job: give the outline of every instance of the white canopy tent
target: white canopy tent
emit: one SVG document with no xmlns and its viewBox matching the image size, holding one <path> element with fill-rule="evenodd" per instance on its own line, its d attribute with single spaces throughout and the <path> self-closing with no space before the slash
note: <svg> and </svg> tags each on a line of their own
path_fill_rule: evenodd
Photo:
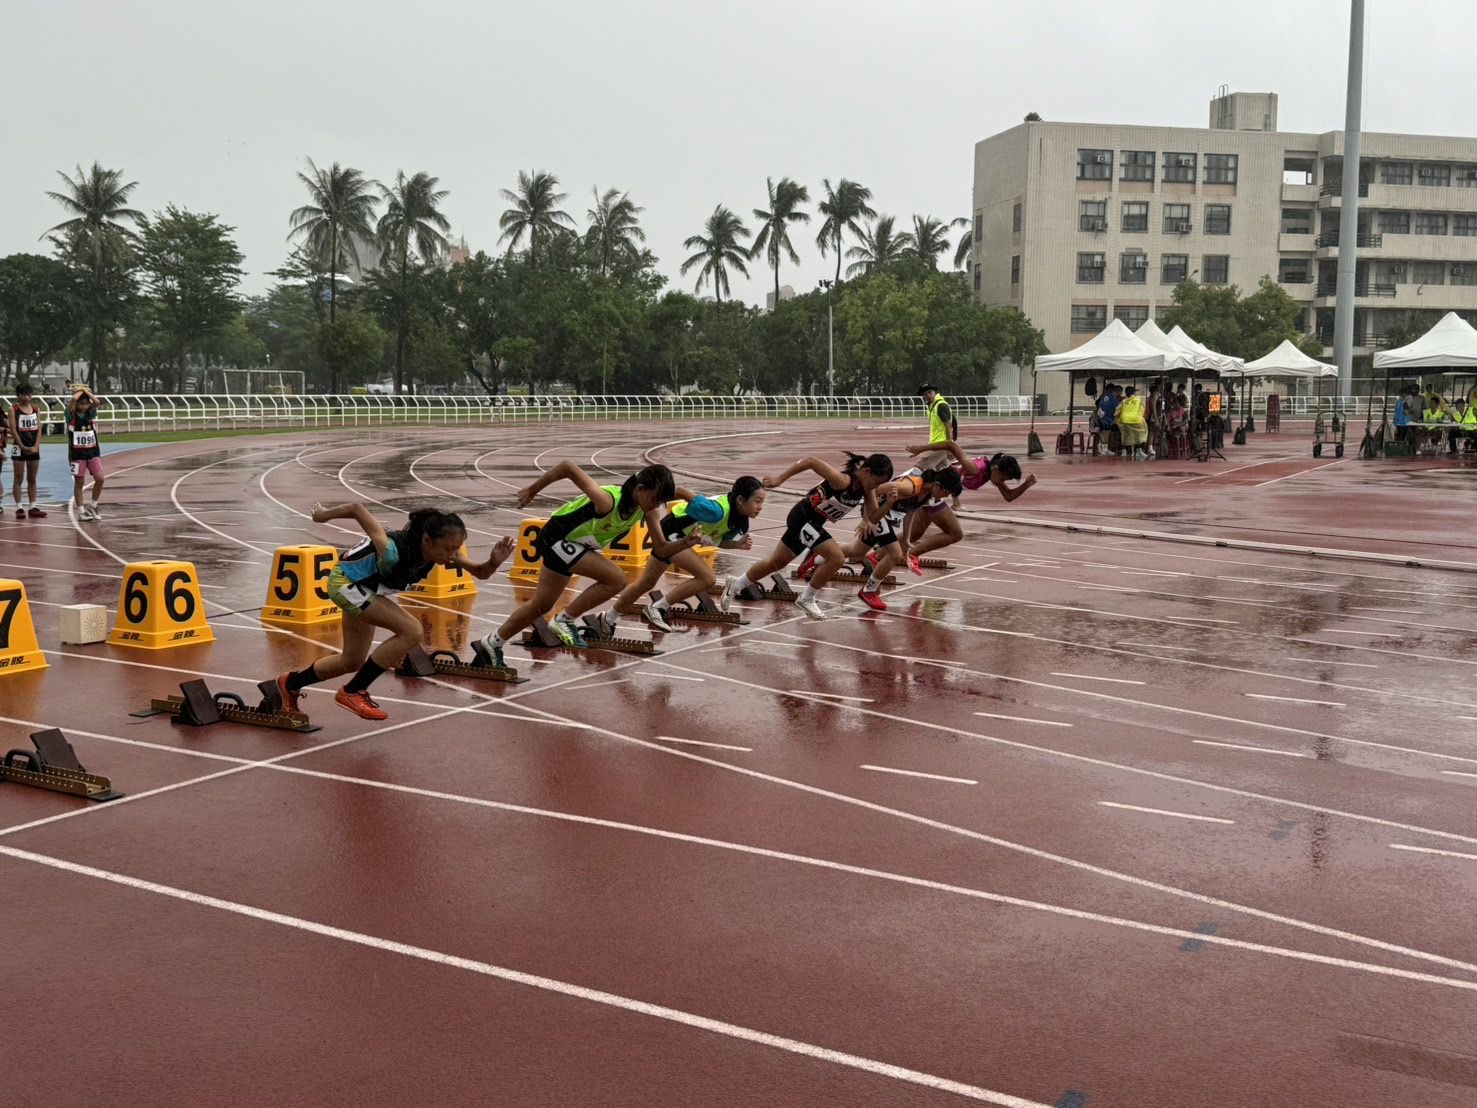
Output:
<svg viewBox="0 0 1477 1108">
<path fill-rule="evenodd" d="M 1318 361 L 1299 350 L 1290 340 L 1284 340 L 1279 346 L 1261 358 L 1245 364 L 1244 375 L 1251 377 L 1316 378 L 1325 377 L 1337 377 L 1337 367 L 1331 364 Z"/>
<path fill-rule="evenodd" d="M 1405 346 L 1396 349 L 1376 352 L 1373 360 L 1374 368 L 1396 371 L 1428 368 L 1437 369 L 1477 369 L 1477 330 L 1454 312 L 1449 312 L 1420 338 Z"/>
<path fill-rule="evenodd" d="M 1182 346 L 1163 332 L 1151 318 L 1145 322 L 1134 334 L 1139 339 L 1165 355 L 1165 371 L 1206 369 L 1204 358 L 1196 352 Z"/>
<path fill-rule="evenodd" d="M 1215 370 L 1225 374 L 1241 374 L 1243 364 L 1241 360 L 1232 356 L 1217 353 L 1190 337 L 1180 326 L 1176 325 L 1166 336 L 1170 340 L 1179 346 L 1200 355 L 1204 361 L 1198 368 Z"/>
<path fill-rule="evenodd" d="M 1140 339 L 1120 320 L 1114 319 L 1104 330 L 1082 345 L 1064 353 L 1040 356 L 1034 365 L 1038 372 L 1151 374 L 1161 372 L 1166 368 L 1166 354 Z"/>
</svg>

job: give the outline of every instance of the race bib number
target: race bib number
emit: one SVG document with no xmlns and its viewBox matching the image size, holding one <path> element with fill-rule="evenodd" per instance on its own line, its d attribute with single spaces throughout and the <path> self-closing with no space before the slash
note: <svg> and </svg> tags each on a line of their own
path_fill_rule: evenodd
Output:
<svg viewBox="0 0 1477 1108">
<path fill-rule="evenodd" d="M 73 478 L 82 477 L 87 471 L 87 463 L 84 461 L 74 461 L 69 464 Z"/>
<path fill-rule="evenodd" d="M 13 445 L 10 452 L 13 459 L 20 459 L 22 455 L 21 447 L 18 445 Z"/>
<path fill-rule="evenodd" d="M 821 538 L 820 532 L 813 524 L 807 523 L 801 526 L 798 533 L 802 544 L 807 548 L 814 546 Z"/>
<path fill-rule="evenodd" d="M 33 432 L 39 430 L 39 413 L 35 412 L 31 413 L 17 413 L 17 427 L 19 431 L 26 432 Z"/>
<path fill-rule="evenodd" d="M 340 594 L 356 608 L 362 611 L 366 608 L 375 594 L 358 583 L 348 583 L 340 588 Z"/>
<path fill-rule="evenodd" d="M 80 449 L 89 449 L 97 446 L 97 439 L 96 432 L 92 430 L 78 430 L 72 432 L 71 438 L 73 447 Z"/>
</svg>

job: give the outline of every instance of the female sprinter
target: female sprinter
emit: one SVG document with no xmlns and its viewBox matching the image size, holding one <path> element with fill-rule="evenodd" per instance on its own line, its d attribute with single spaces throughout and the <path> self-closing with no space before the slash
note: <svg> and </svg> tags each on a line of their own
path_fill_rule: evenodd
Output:
<svg viewBox="0 0 1477 1108">
<path fill-rule="evenodd" d="M 957 443 L 950 440 L 940 443 L 933 443 L 916 450 L 910 448 L 910 453 L 945 450 L 955 458 L 964 489 L 977 489 L 988 483 L 996 487 L 1006 502 L 1013 502 L 1037 482 L 1034 474 L 1012 488 L 1006 481 L 1021 481 L 1021 466 L 1014 457 L 999 453 L 990 458 L 970 458 Z M 915 574 L 922 575 L 921 556 L 961 541 L 963 537 L 962 528 L 949 502 L 941 498 L 924 503 L 921 511 L 914 512 L 908 528 L 909 550 L 907 556 L 909 569 Z M 931 525 L 939 528 L 937 533 L 924 537 Z"/>
<path fill-rule="evenodd" d="M 784 534 L 770 556 L 752 565 L 746 573 L 729 579 L 721 601 L 725 611 L 738 591 L 779 571 L 808 548 L 811 552 L 800 571 L 815 566 L 796 602 L 801 611 L 814 621 L 827 618 L 817 599 L 818 591 L 846 561 L 840 546 L 826 529 L 828 523 L 837 522 L 863 504 L 868 518 L 874 521 L 878 518 L 874 489 L 891 478 L 893 469 L 890 457 L 879 453 L 865 456 L 847 452 L 848 460 L 841 471 L 815 457 L 803 457 L 777 477 L 765 477 L 762 483 L 766 489 L 776 488 L 801 471 L 811 470 L 822 480 L 790 509 Z"/>
<path fill-rule="evenodd" d="M 276 683 L 284 711 L 298 711 L 299 695 L 306 686 L 351 672 L 355 675 L 337 692 L 334 702 L 367 720 L 385 720 L 387 715 L 368 694 L 369 687 L 385 670 L 394 668 L 422 639 L 421 623 L 397 604 L 390 594 L 405 589 L 424 578 L 436 564 L 461 569 L 482 580 L 490 577 L 515 548 L 513 538 L 500 539 L 485 562 L 472 563 L 461 556 L 460 549 L 468 537 L 465 525 L 458 515 L 429 508 L 411 512 L 406 527 L 389 533 L 362 503 L 348 503 L 335 506 L 315 505 L 311 517 L 316 524 L 338 519 L 352 519 L 365 531 L 366 539 L 343 554 L 329 577 L 329 596 L 342 611 L 342 645 L 340 654 L 322 658 L 302 670 L 279 675 Z M 391 631 L 393 636 L 371 651 L 376 628 Z"/>
<path fill-rule="evenodd" d="M 767 493 L 760 479 L 750 476 L 737 478 L 728 492 L 717 497 L 695 497 L 677 500 L 661 520 L 661 534 L 669 541 L 675 541 L 693 530 L 699 534 L 701 543 L 728 549 L 751 549 L 752 541 L 749 531 L 750 521 L 761 513 Z M 635 610 L 638 600 L 652 590 L 666 571 L 674 565 L 690 575 L 659 600 L 641 609 L 641 616 L 653 627 L 666 633 L 673 630 L 666 617 L 672 605 L 709 590 L 716 581 L 714 573 L 694 550 L 683 549 L 669 561 L 653 554 L 641 576 L 621 593 L 613 607 L 618 614 Z M 678 489 L 679 498 L 685 490 Z"/>
<path fill-rule="evenodd" d="M 563 461 L 548 470 L 517 494 L 517 504 L 524 508 L 545 487 L 559 480 L 571 480 L 583 494 L 557 508 L 542 528 L 535 546 L 541 567 L 533 597 L 516 607 L 500 629 L 473 644 L 479 664 L 504 666 L 503 649 L 514 635 L 551 610 L 575 574 L 594 579 L 550 625 L 566 645 L 582 647 L 587 645 L 574 619 L 612 598 L 628 584 L 623 570 L 600 553 L 628 532 L 644 515 L 653 535 L 660 534 L 660 510 L 676 495 L 673 473 L 664 465 L 649 465 L 620 485 L 600 485 L 575 463 Z M 653 542 L 652 554 L 666 559 L 697 543 L 696 535 L 674 542 Z"/>
<path fill-rule="evenodd" d="M 16 518 L 44 518 L 47 514 L 38 503 L 38 474 L 40 461 L 41 413 L 34 401 L 29 384 L 17 384 L 15 401 L 10 410 L 8 422 L 11 444 L 11 456 L 14 468 L 13 491 L 16 508 Z M 27 498 L 23 507 L 22 495 L 23 477 L 26 486 Z"/>
<path fill-rule="evenodd" d="M 879 487 L 875 493 L 882 518 L 864 535 L 843 549 L 849 560 L 864 560 L 872 572 L 857 595 L 872 609 L 885 612 L 887 606 L 880 596 L 881 583 L 909 552 L 906 545 L 909 517 L 926 503 L 960 496 L 963 489 L 960 471 L 951 465 L 941 469 L 925 470 L 914 469 Z"/>
<path fill-rule="evenodd" d="M 96 411 L 96 397 L 88 388 L 80 385 L 68 406 L 67 432 L 68 436 L 68 457 L 74 481 L 73 502 L 78 518 L 84 521 L 101 519 L 99 500 L 104 484 L 103 468 L 95 423 Z M 86 476 L 90 471 L 92 478 L 90 507 L 83 504 L 83 489 Z"/>
</svg>

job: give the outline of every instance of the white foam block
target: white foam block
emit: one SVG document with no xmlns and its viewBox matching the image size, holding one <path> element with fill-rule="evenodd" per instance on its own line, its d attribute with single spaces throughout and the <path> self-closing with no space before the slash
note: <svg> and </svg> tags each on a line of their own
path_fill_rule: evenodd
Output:
<svg viewBox="0 0 1477 1108">
<path fill-rule="evenodd" d="M 94 604 L 76 604 L 62 607 L 60 619 L 60 636 L 62 644 L 92 644 L 104 641 L 108 634 L 106 607 Z"/>
</svg>

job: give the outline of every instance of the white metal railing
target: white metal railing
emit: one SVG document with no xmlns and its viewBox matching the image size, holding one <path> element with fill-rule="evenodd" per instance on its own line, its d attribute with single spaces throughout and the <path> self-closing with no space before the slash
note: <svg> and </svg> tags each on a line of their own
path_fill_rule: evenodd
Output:
<svg viewBox="0 0 1477 1108">
<path fill-rule="evenodd" d="M 126 432 L 279 429 L 283 430 L 382 425 L 422 425 L 599 420 L 833 418 L 923 421 L 924 409 L 918 396 L 856 396 L 816 397 L 791 395 L 736 397 L 637 395 L 568 396 L 391 395 L 375 394 L 318 395 L 232 394 L 110 394 L 100 399 L 98 421 L 105 431 Z M 1026 395 L 951 396 L 954 413 L 960 421 L 1029 416 L 1031 399 Z M 66 417 L 58 397 L 39 397 L 48 407 L 47 422 L 50 428 Z"/>
</svg>

